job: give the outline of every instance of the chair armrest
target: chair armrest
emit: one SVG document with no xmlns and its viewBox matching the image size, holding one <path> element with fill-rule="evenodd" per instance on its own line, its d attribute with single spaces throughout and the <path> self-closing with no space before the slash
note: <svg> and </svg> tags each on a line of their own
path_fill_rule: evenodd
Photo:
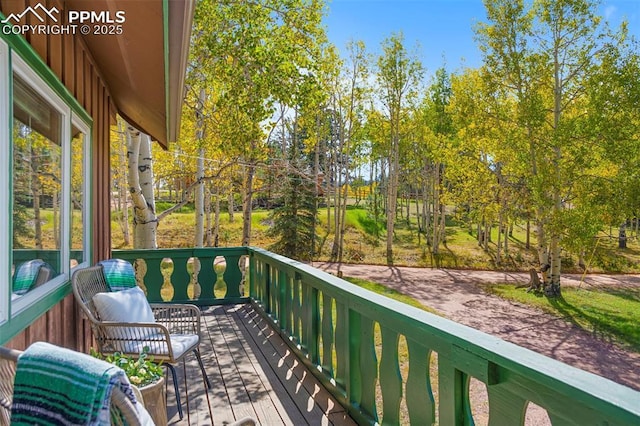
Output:
<svg viewBox="0 0 640 426">
<path fill-rule="evenodd" d="M 200 334 L 201 316 L 201 311 L 197 306 L 190 304 L 155 304 L 150 304 L 150 305 L 157 323 L 162 324 L 172 333 L 191 334 Z"/>
</svg>

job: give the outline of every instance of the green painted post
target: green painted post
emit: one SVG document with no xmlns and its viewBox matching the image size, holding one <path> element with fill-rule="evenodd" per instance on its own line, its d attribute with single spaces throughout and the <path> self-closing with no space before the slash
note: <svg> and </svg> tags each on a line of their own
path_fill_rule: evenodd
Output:
<svg viewBox="0 0 640 426">
<path fill-rule="evenodd" d="M 465 419 L 463 403 L 463 391 L 465 384 L 465 375 L 455 367 L 446 353 L 438 353 L 439 401 L 439 423 L 442 425 L 463 425 Z"/>
<path fill-rule="evenodd" d="M 511 424 L 518 425 L 524 424 L 525 415 L 528 402 L 523 398 L 508 391 L 506 388 L 499 385 L 491 385 L 487 387 L 489 410 L 489 426 L 498 426 Z"/>
</svg>

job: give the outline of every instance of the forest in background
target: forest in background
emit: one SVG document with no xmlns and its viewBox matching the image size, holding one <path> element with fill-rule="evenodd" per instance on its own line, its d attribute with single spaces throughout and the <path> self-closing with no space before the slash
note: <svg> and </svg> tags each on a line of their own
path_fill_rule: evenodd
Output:
<svg viewBox="0 0 640 426">
<path fill-rule="evenodd" d="M 112 147 L 115 222 L 123 241 L 114 235 L 114 244 L 142 248 L 166 247 L 167 222 L 183 217 L 179 246 L 225 246 L 239 223 L 239 239 L 232 239 L 235 245 L 260 245 L 293 258 L 394 263 L 451 266 L 442 259 L 467 257 L 452 251 L 459 239 L 483 260 L 480 264 L 498 268 L 533 266 L 541 272 L 547 294 L 558 294 L 561 270 L 589 269 L 600 250 L 607 247 L 618 261 L 602 261 L 602 270 L 633 270 L 639 209 L 640 61 L 637 40 L 628 39 L 625 24 L 611 29 L 597 13 L 596 3 L 589 0 L 485 1 L 488 19 L 475 29 L 484 65 L 452 72 L 445 65 L 421 64 L 417 48 L 407 45 L 401 33 L 391 34 L 374 53 L 359 40 L 347 45 L 342 56 L 327 40 L 321 24 L 324 2 L 313 0 L 265 0 L 246 2 L 202 0 L 196 8 L 180 140 L 165 151 L 123 124 L 113 128 Z M 188 205 L 192 222 L 175 212 Z M 133 238 L 128 236 L 129 223 L 134 223 Z M 355 211 L 361 228 L 353 226 Z M 253 209 L 267 209 L 262 217 Z"/>
</svg>

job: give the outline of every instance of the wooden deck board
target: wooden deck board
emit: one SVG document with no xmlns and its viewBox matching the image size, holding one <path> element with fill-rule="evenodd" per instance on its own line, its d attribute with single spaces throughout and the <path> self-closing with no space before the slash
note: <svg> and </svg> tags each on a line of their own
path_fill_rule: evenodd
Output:
<svg viewBox="0 0 640 426">
<path fill-rule="evenodd" d="M 299 407 L 307 417 L 311 419 L 311 424 L 329 424 L 356 425 L 346 413 L 344 409 L 311 373 L 294 354 L 278 334 L 269 326 L 265 320 L 248 305 L 244 305 L 238 309 L 238 313 L 241 317 L 241 323 L 245 325 L 254 339 L 259 339 L 261 346 L 260 351 L 272 354 L 269 360 L 278 362 L 273 368 L 278 371 L 280 377 L 288 377 L 287 382 L 295 385 L 296 392 L 292 395 L 294 401 L 299 402 Z M 314 418 L 317 412 L 323 413 L 321 419 Z M 300 397 L 304 394 L 309 397 Z M 344 420 L 339 420 L 342 416 Z M 329 422 L 331 418 L 335 420 Z"/>
<path fill-rule="evenodd" d="M 233 355 L 235 366 L 244 385 L 244 389 L 249 399 L 256 414 L 254 417 L 264 424 L 287 424 L 279 414 L 271 398 L 270 391 L 270 387 L 265 386 L 265 381 L 263 381 L 264 374 L 262 370 L 254 365 L 255 357 L 250 355 L 252 349 L 246 344 L 248 343 L 242 334 L 237 333 L 237 327 L 232 318 L 228 316 L 226 313 L 216 316 L 221 327 L 225 329 L 225 338 L 227 339 L 230 351 Z M 219 309 L 225 310 L 221 306 Z"/>
<path fill-rule="evenodd" d="M 291 352 L 284 341 L 255 311 L 249 304 L 212 307 L 204 311 L 202 317 L 202 337 L 200 351 L 212 388 L 206 391 L 195 355 L 188 355 L 185 364 L 177 366 L 184 418 L 179 422 L 171 379 L 168 382 L 168 408 L 169 424 L 182 425 L 225 425 L 247 416 L 254 418 L 262 426 L 294 425 L 356 425 L 345 411 Z"/>
</svg>

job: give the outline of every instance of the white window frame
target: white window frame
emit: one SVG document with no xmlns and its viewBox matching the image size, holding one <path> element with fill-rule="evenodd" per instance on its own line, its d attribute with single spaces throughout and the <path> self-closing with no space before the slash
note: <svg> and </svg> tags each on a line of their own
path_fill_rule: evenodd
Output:
<svg viewBox="0 0 640 426">
<path fill-rule="evenodd" d="M 61 114 L 62 130 L 61 139 L 62 161 L 62 201 L 60 211 L 61 222 L 60 237 L 60 274 L 44 284 L 30 291 L 11 302 L 11 317 L 16 316 L 28 308 L 39 299 L 51 293 L 70 280 L 70 234 L 69 230 L 70 220 L 70 206 L 68 202 L 70 198 L 69 190 L 70 180 L 70 165 L 71 109 L 55 92 L 16 52 L 11 51 L 11 68 L 9 81 L 13 81 L 13 72 L 17 75 L 47 101 L 49 105 Z M 5 247 L 13 247 L 11 239 Z M 8 282 L 12 282 L 11 278 Z"/>
<path fill-rule="evenodd" d="M 11 132 L 9 112 L 10 110 L 9 103 L 10 99 L 9 92 L 10 71 L 9 50 L 8 46 L 4 41 L 0 39 L 0 140 L 7 141 L 6 146 L 0 148 L 8 151 L 8 142 L 11 136 Z M 3 253 L 0 257 L 0 324 L 6 322 L 9 318 L 11 294 L 11 267 L 9 259 L 9 253 Z M 4 232 L 0 232 L 0 247 L 10 247 L 12 240 L 8 231 L 7 226 L 12 215 L 10 211 L 12 203 L 6 203 L 3 209 L 0 210 L 0 225 L 5 227 Z M 11 176 L 10 169 L 8 162 L 0 166 L 0 200 L 10 200 L 10 186 Z"/>
<path fill-rule="evenodd" d="M 82 212 L 83 220 L 83 262 L 70 269 L 70 273 L 78 269 L 90 266 L 90 246 L 89 242 L 91 237 L 90 230 L 90 219 L 89 212 L 91 207 L 90 202 L 91 179 L 85 178 L 83 182 L 83 208 Z M 71 124 L 76 127 L 84 134 L 83 147 L 83 171 L 86 176 L 91 169 L 90 142 L 92 137 L 91 132 L 91 127 L 76 114 L 72 112 L 71 119 Z M 69 255 L 71 248 L 71 230 L 69 227 L 67 238 L 69 241 Z M 67 191 L 70 200 L 65 201 L 69 209 L 71 205 L 70 191 Z M 71 208 L 68 216 L 69 222 L 73 211 Z M 71 178 L 71 167 L 69 167 L 69 182 Z M 68 144 L 70 145 L 72 139 L 69 139 Z M 69 166 L 71 162 L 69 158 Z M 68 263 L 71 261 L 68 258 Z"/>
</svg>

